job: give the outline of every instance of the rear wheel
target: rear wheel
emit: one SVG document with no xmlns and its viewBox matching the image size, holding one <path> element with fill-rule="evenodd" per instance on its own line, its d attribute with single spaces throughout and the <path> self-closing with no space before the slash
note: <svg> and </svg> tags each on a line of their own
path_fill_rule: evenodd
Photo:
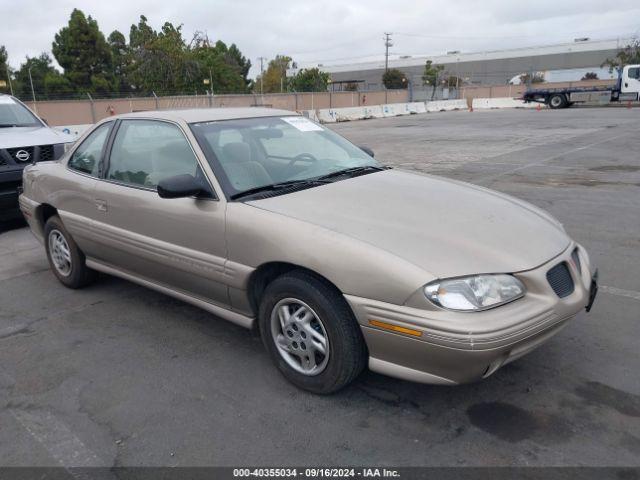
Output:
<svg viewBox="0 0 640 480">
<path fill-rule="evenodd" d="M 549 98 L 549 102 L 548 103 L 551 109 L 557 109 L 564 108 L 567 104 L 567 100 L 564 94 L 554 94 Z"/>
<path fill-rule="evenodd" d="M 52 270 L 55 275 L 61 283 L 70 288 L 80 288 L 89 284 L 96 278 L 97 272 L 88 268 L 85 263 L 85 256 L 67 231 L 58 216 L 54 215 L 48 219 L 45 225 L 45 247 L 49 263 Z"/>
<path fill-rule="evenodd" d="M 313 275 L 302 271 L 294 271 L 278 277 L 265 290 L 260 306 L 259 325 L 263 342 L 276 366 L 287 379 L 300 388 L 316 393 L 325 394 L 335 392 L 352 382 L 364 368 L 367 356 L 366 349 L 359 326 L 343 296 L 329 284 Z"/>
</svg>

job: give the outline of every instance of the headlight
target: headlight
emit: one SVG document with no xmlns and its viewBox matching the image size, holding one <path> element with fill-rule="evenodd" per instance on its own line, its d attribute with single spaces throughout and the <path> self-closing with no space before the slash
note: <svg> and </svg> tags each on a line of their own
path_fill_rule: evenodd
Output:
<svg viewBox="0 0 640 480">
<path fill-rule="evenodd" d="M 425 286 L 424 290 L 427 298 L 435 304 L 446 309 L 461 311 L 478 311 L 496 307 L 515 300 L 523 296 L 525 292 L 524 285 L 514 276 L 506 274 L 496 274 L 494 275 L 480 275 L 435 281 Z"/>
</svg>

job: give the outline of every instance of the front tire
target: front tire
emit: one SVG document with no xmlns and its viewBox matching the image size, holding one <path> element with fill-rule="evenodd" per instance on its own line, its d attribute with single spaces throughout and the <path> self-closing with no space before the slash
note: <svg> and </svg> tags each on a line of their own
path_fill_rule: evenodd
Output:
<svg viewBox="0 0 640 480">
<path fill-rule="evenodd" d="M 263 342 L 276 366 L 289 381 L 300 388 L 319 394 L 327 394 L 335 392 L 349 384 L 359 375 L 366 365 L 367 351 L 359 326 L 343 296 L 333 287 L 314 275 L 303 271 L 293 271 L 280 276 L 268 285 L 260 302 L 259 325 Z"/>
<path fill-rule="evenodd" d="M 45 236 L 45 247 L 50 267 L 53 272 L 59 281 L 68 288 L 76 289 L 81 288 L 93 282 L 97 276 L 97 272 L 88 268 L 85 263 L 85 256 L 65 228 L 60 218 L 56 214 L 47 220 L 44 230 Z"/>
</svg>

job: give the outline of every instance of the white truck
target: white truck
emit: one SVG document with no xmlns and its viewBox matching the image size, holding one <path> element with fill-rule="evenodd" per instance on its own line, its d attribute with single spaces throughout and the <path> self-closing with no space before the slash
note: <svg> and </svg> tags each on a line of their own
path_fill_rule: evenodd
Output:
<svg viewBox="0 0 640 480">
<path fill-rule="evenodd" d="M 618 70 L 618 78 L 615 85 L 611 85 L 588 87 L 581 87 L 528 89 L 523 95 L 521 99 L 526 103 L 534 102 L 546 104 L 553 109 L 566 108 L 578 103 L 597 103 L 604 104 L 614 102 L 638 101 L 640 94 L 640 65 L 627 65 Z"/>
</svg>

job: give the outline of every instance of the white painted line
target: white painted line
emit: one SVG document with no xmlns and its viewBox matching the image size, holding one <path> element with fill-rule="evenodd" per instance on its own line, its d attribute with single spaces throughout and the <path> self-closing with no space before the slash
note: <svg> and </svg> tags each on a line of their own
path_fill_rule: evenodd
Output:
<svg viewBox="0 0 640 480">
<path fill-rule="evenodd" d="M 594 146 L 612 141 L 630 135 L 635 135 L 635 133 L 626 133 L 578 147 L 550 156 L 539 161 L 519 166 L 507 171 L 498 174 L 482 177 L 473 183 L 480 183 L 489 180 L 493 181 L 504 176 L 510 175 L 518 171 L 535 166 L 541 166 L 548 162 L 569 154 L 588 149 Z"/>
<path fill-rule="evenodd" d="M 630 298 L 640 301 L 640 292 L 621 289 L 615 287 L 605 286 L 600 286 L 599 289 L 601 291 L 608 294 Z"/>
<path fill-rule="evenodd" d="M 67 469 L 71 475 L 77 478 L 88 478 L 86 472 L 74 471 L 73 467 L 104 467 L 108 465 L 93 452 L 62 422 L 51 413 L 46 411 L 29 411 L 14 409 L 9 411 L 32 437 L 40 443 L 56 461 Z"/>
</svg>

